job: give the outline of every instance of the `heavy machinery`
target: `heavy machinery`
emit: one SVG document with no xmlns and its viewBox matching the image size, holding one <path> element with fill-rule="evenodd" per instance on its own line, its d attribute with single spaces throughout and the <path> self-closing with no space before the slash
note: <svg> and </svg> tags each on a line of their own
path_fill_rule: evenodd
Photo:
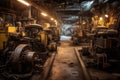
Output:
<svg viewBox="0 0 120 80">
<path fill-rule="evenodd" d="M 56 51 L 57 50 L 57 46 L 55 42 L 54 43 L 53 38 L 52 31 L 48 29 L 47 30 L 43 30 L 42 26 L 37 24 L 30 24 L 32 25 L 25 26 L 25 33 L 26 35 L 24 36 L 29 37 L 33 39 L 34 39 L 34 43 L 32 40 L 33 50 L 35 47 L 35 50 L 40 52 L 44 52 L 48 50 L 49 51 Z M 39 50 L 36 50 L 37 49 Z"/>
<path fill-rule="evenodd" d="M 93 59 L 91 63 L 95 65 L 93 66 L 95 66 L 100 69 L 104 69 L 111 72 L 116 73 L 120 73 L 120 70 L 118 70 L 120 66 L 119 63 L 120 65 L 120 40 L 119 40 L 120 38 L 119 27 L 117 28 L 113 27 L 115 28 L 98 27 L 93 30 L 95 31 L 92 31 L 91 36 L 91 46 L 85 47 L 84 46 L 82 51 L 84 56 L 88 56 L 91 59 Z"/>
<path fill-rule="evenodd" d="M 31 77 L 34 73 L 39 73 L 41 74 L 43 70 L 43 66 L 50 55 L 49 54 L 49 50 L 48 48 L 50 43 L 51 43 L 48 38 L 48 33 L 44 31 L 41 25 L 28 23 L 28 26 L 27 24 L 23 26 L 23 24 L 22 24 L 23 31 L 19 32 L 17 32 L 18 27 L 15 27 L 15 23 L 16 19 L 15 11 L 11 10 L 13 8 L 8 9 L 4 8 L 0 8 L 0 80 L 17 80 L 22 79 L 26 80 L 26 79 Z M 32 22 L 32 20 L 30 20 L 28 21 Z M 23 23 L 27 20 L 23 21 Z M 20 21 L 19 18 L 18 21 Z M 18 15 L 17 17 L 19 17 Z"/>
<path fill-rule="evenodd" d="M 120 62 L 119 63 L 120 57 L 119 51 L 120 53 L 119 47 L 120 49 L 119 42 L 119 37 L 120 33 L 119 35 L 118 30 L 114 29 L 108 29 L 110 28 L 106 29 L 100 28 L 98 30 L 97 28 L 95 32 L 98 32 L 94 35 L 93 44 L 92 42 L 93 48 L 92 46 L 93 50 L 96 54 L 95 54 L 98 59 L 97 60 L 98 63 L 96 64 L 101 65 L 104 67 L 104 63 L 105 65 L 106 63 L 112 65 L 114 64 L 115 67 L 115 65 L 120 66 L 119 64 Z"/>
<path fill-rule="evenodd" d="M 40 49 L 37 49 L 41 52 L 45 51 L 45 48 L 47 47 L 47 43 L 46 39 L 47 41 L 47 36 L 43 31 L 43 29 L 41 25 L 35 24 L 32 24 L 25 26 L 25 32 L 24 30 L 25 36 L 24 34 L 24 39 L 27 39 L 30 41 L 30 40 L 32 41 L 30 43 L 35 46 L 32 48 L 36 48 L 38 46 L 36 45 L 40 45 L 44 48 L 41 49 L 39 46 L 38 48 Z M 25 41 L 26 41 L 27 40 L 25 40 Z M 37 42 L 39 43 L 36 43 Z"/>
<path fill-rule="evenodd" d="M 53 40 L 54 41 L 58 43 L 59 43 L 60 39 L 60 33 L 61 31 L 59 27 L 52 27 L 52 26 L 48 28 L 51 30 L 52 30 Z"/>
<path fill-rule="evenodd" d="M 57 51 L 57 44 L 54 40 L 54 36 L 52 30 L 50 29 L 46 29 L 44 30 L 47 34 L 48 40 L 47 38 L 48 44 L 48 46 L 47 47 L 49 51 Z"/>
<path fill-rule="evenodd" d="M 80 45 L 82 43 L 88 43 L 89 42 L 89 38 L 87 34 L 88 32 L 89 31 L 79 28 L 81 27 L 76 27 L 76 28 L 72 36 L 71 41 L 72 39 L 72 44 L 75 45 Z"/>
<path fill-rule="evenodd" d="M 33 73 L 41 73 L 43 70 L 43 66 L 49 56 L 48 51 L 48 37 L 46 32 L 44 31 L 43 30 L 41 26 L 37 24 L 33 24 L 25 26 L 24 31 L 24 35 L 20 33 L 16 32 L 16 27 L 11 26 L 4 27 L 6 26 L 1 26 L 0 29 L 0 76 L 1 80 L 3 78 L 9 80 L 14 80 L 26 78 L 31 78 L 29 77 L 33 75 Z"/>
<path fill-rule="evenodd" d="M 36 65 L 39 65 L 38 63 L 40 63 L 40 59 L 38 53 L 37 54 L 34 50 L 33 52 L 32 46 L 28 43 L 19 43 L 20 39 L 21 39 L 20 35 L 15 32 L 12 32 L 17 28 L 13 27 L 9 27 L 9 25 L 7 28 L 3 27 L 0 27 L 0 40 L 1 38 L 0 43 L 1 43 L 0 48 L 0 54 L 1 52 L 0 57 L 0 76 L 5 77 L 5 79 L 9 80 L 13 79 L 11 80 L 16 80 L 18 78 L 22 78 L 27 77 L 32 75 L 32 73 L 36 71 L 35 69 L 39 67 L 40 68 L 39 66 L 36 67 Z M 41 69 L 42 71 L 42 68 Z"/>
<path fill-rule="evenodd" d="M 80 44 L 82 39 L 83 33 L 81 29 L 76 29 L 78 30 L 75 30 L 73 34 L 71 40 L 72 38 L 73 44 L 74 45 L 79 45 Z"/>
</svg>

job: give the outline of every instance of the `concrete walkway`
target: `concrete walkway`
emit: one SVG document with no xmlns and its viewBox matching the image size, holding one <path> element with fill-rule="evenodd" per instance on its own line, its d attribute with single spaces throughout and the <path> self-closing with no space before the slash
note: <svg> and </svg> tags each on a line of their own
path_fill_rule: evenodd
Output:
<svg viewBox="0 0 120 80">
<path fill-rule="evenodd" d="M 74 51 L 74 47 L 70 46 L 70 43 L 66 42 L 61 42 L 61 45 L 58 49 L 58 54 L 57 54 L 54 62 L 53 65 L 50 76 L 48 80 L 83 80 L 83 75 L 81 71 L 82 71 L 79 64 Z"/>
</svg>

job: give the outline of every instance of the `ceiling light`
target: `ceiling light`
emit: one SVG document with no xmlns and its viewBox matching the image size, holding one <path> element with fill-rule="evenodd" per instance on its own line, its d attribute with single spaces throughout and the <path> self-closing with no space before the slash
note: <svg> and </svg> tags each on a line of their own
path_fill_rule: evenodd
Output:
<svg viewBox="0 0 120 80">
<path fill-rule="evenodd" d="M 47 14 L 42 12 L 41 14 L 44 16 L 47 16 Z"/>
<path fill-rule="evenodd" d="M 108 18 L 109 17 L 106 13 L 105 17 Z"/>
<path fill-rule="evenodd" d="M 99 20 L 103 20 L 102 16 L 101 18 L 100 16 Z"/>
<path fill-rule="evenodd" d="M 54 20 L 52 17 L 51 20 Z"/>
<path fill-rule="evenodd" d="M 30 5 L 27 1 L 23 0 L 16 0 L 23 4 L 27 6 L 31 6 Z"/>
</svg>

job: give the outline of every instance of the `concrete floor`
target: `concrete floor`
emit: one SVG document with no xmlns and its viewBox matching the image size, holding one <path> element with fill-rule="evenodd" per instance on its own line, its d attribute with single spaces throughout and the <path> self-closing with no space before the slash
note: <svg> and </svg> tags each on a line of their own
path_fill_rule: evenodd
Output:
<svg viewBox="0 0 120 80">
<path fill-rule="evenodd" d="M 57 54 L 54 62 L 53 65 L 50 75 L 48 80 L 84 80 L 83 77 L 82 71 L 79 64 L 74 51 L 74 47 L 70 46 L 70 42 L 64 41 L 65 42 L 61 42 L 61 46 L 59 47 L 58 48 L 58 54 Z"/>
</svg>

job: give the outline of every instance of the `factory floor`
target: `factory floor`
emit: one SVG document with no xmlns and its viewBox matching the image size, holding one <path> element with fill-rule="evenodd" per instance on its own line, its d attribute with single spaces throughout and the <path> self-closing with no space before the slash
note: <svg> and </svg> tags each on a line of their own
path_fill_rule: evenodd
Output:
<svg viewBox="0 0 120 80">
<path fill-rule="evenodd" d="M 58 48 L 58 52 L 55 58 L 51 72 L 51 73 L 48 80 L 83 80 L 83 75 L 81 71 L 79 63 L 75 54 L 74 48 L 75 47 L 71 46 L 70 37 L 63 36 L 61 37 L 62 39 L 61 44 Z"/>
<path fill-rule="evenodd" d="M 83 76 L 81 65 L 78 60 L 75 53 L 75 49 L 78 48 L 83 47 L 81 46 L 72 46 L 71 37 L 67 36 L 61 36 L 61 44 L 58 48 L 58 52 L 55 58 L 50 74 L 48 79 L 46 80 L 86 80 L 83 78 L 84 74 Z M 118 79 L 112 74 L 96 69 L 92 68 L 87 68 L 87 69 L 89 72 L 92 78 L 92 80 L 120 80 Z M 83 44 L 81 45 L 85 45 L 87 44 Z"/>
</svg>

